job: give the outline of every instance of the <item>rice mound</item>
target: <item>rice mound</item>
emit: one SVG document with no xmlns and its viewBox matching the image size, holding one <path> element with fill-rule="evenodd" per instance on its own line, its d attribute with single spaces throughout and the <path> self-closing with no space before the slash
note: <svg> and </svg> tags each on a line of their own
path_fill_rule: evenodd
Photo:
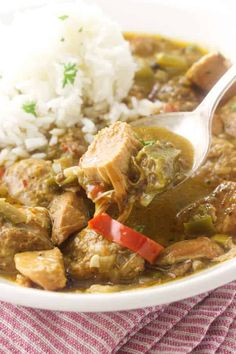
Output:
<svg viewBox="0 0 236 354">
<path fill-rule="evenodd" d="M 57 143 L 58 136 L 64 133 L 66 128 L 79 124 L 88 142 L 91 142 L 98 128 L 97 121 L 109 123 L 121 119 L 126 120 L 130 117 L 134 119 L 139 115 L 149 115 L 159 103 L 154 104 L 147 100 L 138 101 L 133 98 L 131 109 L 121 102 L 127 95 L 132 85 L 136 67 L 128 43 L 124 39 L 118 25 L 109 19 L 98 7 L 78 1 L 72 5 L 59 5 L 52 7 L 48 6 L 42 9 L 30 10 L 16 15 L 14 21 L 9 25 L 1 25 L 0 32 L 1 47 L 0 68 L 0 149 L 0 164 L 10 164 L 19 158 L 25 158 L 30 154 L 37 158 L 44 158 L 46 153 L 42 152 L 48 144 L 52 145 Z"/>
</svg>

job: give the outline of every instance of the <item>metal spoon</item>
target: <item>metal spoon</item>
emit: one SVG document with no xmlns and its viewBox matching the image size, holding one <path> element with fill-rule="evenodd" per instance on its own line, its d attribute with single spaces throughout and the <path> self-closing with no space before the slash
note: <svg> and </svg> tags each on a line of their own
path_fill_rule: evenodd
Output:
<svg viewBox="0 0 236 354">
<path fill-rule="evenodd" d="M 186 138 L 192 143 L 194 151 L 194 159 L 192 168 L 186 176 L 189 177 L 200 167 L 206 158 L 210 146 L 212 131 L 212 122 L 214 113 L 219 102 L 227 90 L 236 80 L 236 64 L 234 64 L 218 81 L 203 100 L 199 106 L 192 112 L 179 112 L 156 115 L 141 119 L 132 123 L 135 126 L 156 126 L 163 127 Z"/>
</svg>

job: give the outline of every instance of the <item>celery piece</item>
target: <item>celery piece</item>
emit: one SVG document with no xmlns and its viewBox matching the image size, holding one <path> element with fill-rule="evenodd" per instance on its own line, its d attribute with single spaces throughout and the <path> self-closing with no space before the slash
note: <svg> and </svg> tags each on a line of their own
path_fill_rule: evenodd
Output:
<svg viewBox="0 0 236 354">
<path fill-rule="evenodd" d="M 186 59 L 177 55 L 173 54 L 162 53 L 158 53 L 156 56 L 156 60 L 157 64 L 164 68 L 167 67 L 175 68 L 180 70 L 184 70 L 188 67 Z"/>
<path fill-rule="evenodd" d="M 203 216 L 200 216 L 200 217 L 190 221 L 186 223 L 184 223 L 184 229 L 187 235 L 188 234 L 192 235 L 197 234 L 208 234 L 213 233 L 215 232 L 215 228 L 213 223 L 212 220 L 211 216 L 207 215 Z"/>
</svg>

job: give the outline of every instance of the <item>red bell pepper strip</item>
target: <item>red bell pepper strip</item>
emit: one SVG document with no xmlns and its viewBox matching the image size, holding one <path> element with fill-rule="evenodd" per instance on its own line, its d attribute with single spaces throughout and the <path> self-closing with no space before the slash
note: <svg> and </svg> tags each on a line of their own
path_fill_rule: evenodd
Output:
<svg viewBox="0 0 236 354">
<path fill-rule="evenodd" d="M 143 258 L 149 262 L 154 263 L 158 255 L 163 248 L 161 245 L 149 238 L 133 229 L 122 224 L 116 220 L 112 219 L 107 213 L 103 213 L 96 216 L 88 222 L 89 227 L 110 241 L 117 243 L 121 246 L 128 248 L 132 251 L 137 253 Z"/>
</svg>

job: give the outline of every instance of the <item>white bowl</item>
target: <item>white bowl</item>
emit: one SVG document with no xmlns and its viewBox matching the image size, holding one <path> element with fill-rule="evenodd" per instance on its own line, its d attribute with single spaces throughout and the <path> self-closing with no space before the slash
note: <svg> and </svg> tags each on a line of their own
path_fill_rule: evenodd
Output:
<svg viewBox="0 0 236 354">
<path fill-rule="evenodd" d="M 210 48 L 217 48 L 236 62 L 236 51 L 235 47 L 236 31 L 234 15 L 236 8 L 233 1 L 214 1 L 214 7 L 211 1 L 159 0 L 121 0 L 117 1 L 105 0 L 98 0 L 97 3 L 113 18 L 120 23 L 123 30 L 157 33 L 189 41 L 197 42 Z M 125 310 L 157 305 L 176 301 L 214 289 L 236 279 L 236 258 L 198 273 L 170 283 L 137 290 L 132 290 L 114 293 L 102 294 L 59 293 L 20 287 L 0 277 L 0 299 L 11 303 L 38 308 L 54 310 L 90 312 Z M 9 1 L 8 6 L 13 4 L 14 8 L 24 5 L 25 0 L 16 2 Z M 0 7 L 2 13 L 7 11 L 6 5 Z M 5 14 L 1 17 L 5 21 L 11 17 Z M 38 0 L 38 5 L 44 1 Z"/>
</svg>

